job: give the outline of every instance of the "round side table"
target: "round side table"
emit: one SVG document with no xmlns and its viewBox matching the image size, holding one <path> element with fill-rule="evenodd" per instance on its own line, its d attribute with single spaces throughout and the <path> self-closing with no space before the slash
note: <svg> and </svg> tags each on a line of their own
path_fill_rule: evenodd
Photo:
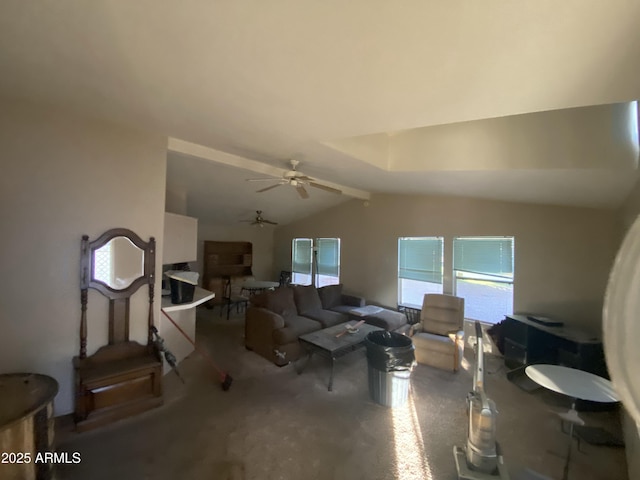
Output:
<svg viewBox="0 0 640 480">
<path fill-rule="evenodd" d="M 573 436 L 574 423 L 581 420 L 575 408 L 576 399 L 605 403 L 618 402 L 619 398 L 610 381 L 588 372 L 557 365 L 541 364 L 526 366 L 525 373 L 531 380 L 548 389 L 572 398 L 572 408 L 565 414 L 565 418 L 570 420 L 569 443 L 562 479 L 567 480 L 568 476 Z"/>
<path fill-rule="evenodd" d="M 46 462 L 36 463 L 36 455 L 40 452 L 53 452 L 54 423 L 53 416 L 53 400 L 58 391 L 58 384 L 56 380 L 46 375 L 25 373 L 0 374 L 0 451 L 16 457 L 7 459 L 9 463 L 0 464 L 0 478 L 27 480 L 36 479 L 48 480 L 52 478 L 52 464 Z"/>
</svg>

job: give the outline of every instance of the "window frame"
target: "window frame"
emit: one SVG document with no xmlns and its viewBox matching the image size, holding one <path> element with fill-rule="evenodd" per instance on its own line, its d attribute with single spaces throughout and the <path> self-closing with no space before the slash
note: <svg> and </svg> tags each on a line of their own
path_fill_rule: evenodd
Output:
<svg viewBox="0 0 640 480">
<path fill-rule="evenodd" d="M 291 284 L 322 286 L 336 284 L 340 284 L 341 264 L 341 239 L 337 237 L 318 237 L 314 238 L 304 237 L 294 237 L 292 241 L 291 268 L 292 274 Z M 309 270 L 296 267 L 302 263 L 296 261 L 296 254 L 298 250 L 297 244 L 302 241 L 307 241 L 310 243 Z M 323 256 L 322 260 L 329 258 L 336 263 L 319 264 L 319 257 Z M 333 252 L 326 250 L 328 249 L 334 250 Z"/>
<path fill-rule="evenodd" d="M 444 236 L 426 236 L 422 237 L 412 236 L 405 236 L 403 237 L 398 237 L 397 250 L 398 255 L 397 288 L 397 301 L 399 306 L 414 308 L 422 308 L 422 299 L 425 293 L 443 293 L 445 275 L 444 254 L 445 240 Z M 437 257 L 430 262 L 432 267 L 431 269 L 425 268 L 407 268 L 407 256 L 412 254 L 416 256 L 421 254 L 415 251 L 409 252 L 409 242 L 414 241 L 426 241 L 434 241 L 439 243 L 439 276 L 434 268 L 438 262 Z M 422 290 L 419 303 L 414 303 L 410 301 L 413 295 L 413 300 L 417 300 L 416 296 L 404 291 L 411 288 L 411 285 L 406 285 L 410 282 L 414 283 L 413 288 Z M 438 277 L 439 281 L 431 281 L 415 277 L 427 278 L 431 276 Z M 433 285 L 440 285 L 440 288 L 427 288 Z M 415 284 L 415 282 L 419 282 L 424 285 Z M 433 250 L 431 256 L 435 255 Z M 403 277 L 403 269 L 405 272 Z"/>
<path fill-rule="evenodd" d="M 453 238 L 452 247 L 453 247 L 452 254 L 452 290 L 454 295 L 461 296 L 459 281 L 471 281 L 486 282 L 495 285 L 509 285 L 511 296 L 509 302 L 511 309 L 502 313 L 508 315 L 513 313 L 513 308 L 515 292 L 515 236 L 457 236 Z M 473 260 L 466 260 L 466 267 L 473 266 L 473 269 L 466 269 L 456 268 L 457 261 L 461 262 L 457 253 L 458 241 L 466 241 L 489 241 L 493 240 L 500 241 L 508 241 L 510 244 L 510 252 L 507 256 L 502 252 L 498 253 L 499 259 L 499 265 L 493 272 L 481 271 L 480 263 L 486 263 L 486 258 L 478 258 L 483 256 L 474 251 L 471 255 L 476 257 L 474 266 Z M 469 315 L 469 308 L 467 308 L 474 300 L 465 297 L 465 318 L 492 324 L 497 323 L 500 319 L 491 320 L 486 318 L 475 318 L 473 314 Z M 509 274 L 505 270 L 510 270 Z"/>
<path fill-rule="evenodd" d="M 291 270 L 292 274 L 291 283 L 302 285 L 312 285 L 313 251 L 313 239 L 306 237 L 297 237 L 292 239 Z M 308 262 L 303 262 L 302 255 L 298 256 L 298 260 L 296 260 L 297 254 L 299 250 L 298 243 L 302 243 L 303 241 L 307 241 L 310 243 L 309 250 L 309 258 Z M 308 271 L 298 268 L 298 265 L 304 264 L 309 266 Z M 308 276 L 308 282 L 307 284 L 307 278 Z"/>
</svg>

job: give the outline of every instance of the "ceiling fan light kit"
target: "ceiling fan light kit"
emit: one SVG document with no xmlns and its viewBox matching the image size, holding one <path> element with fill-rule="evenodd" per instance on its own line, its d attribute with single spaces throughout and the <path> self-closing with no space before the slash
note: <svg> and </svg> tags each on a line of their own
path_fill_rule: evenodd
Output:
<svg viewBox="0 0 640 480">
<path fill-rule="evenodd" d="M 283 185 L 288 185 L 294 187 L 300 198 L 305 199 L 309 198 L 309 194 L 305 187 L 307 186 L 323 190 L 331 193 L 342 194 L 341 190 L 323 184 L 297 170 L 297 166 L 299 165 L 299 161 L 295 160 L 290 160 L 291 169 L 283 173 L 282 178 L 281 179 L 273 178 L 260 178 L 248 179 L 246 180 L 251 182 L 258 181 L 277 181 L 277 184 L 258 190 L 257 193 L 261 193 Z"/>
</svg>

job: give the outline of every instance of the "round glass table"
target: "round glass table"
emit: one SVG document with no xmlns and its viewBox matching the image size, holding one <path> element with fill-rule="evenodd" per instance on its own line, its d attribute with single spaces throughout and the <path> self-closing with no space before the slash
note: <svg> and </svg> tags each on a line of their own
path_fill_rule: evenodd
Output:
<svg viewBox="0 0 640 480">
<path fill-rule="evenodd" d="M 247 291 L 251 295 L 262 292 L 262 291 L 275 289 L 279 286 L 279 282 L 270 281 L 254 280 L 248 280 L 243 283 L 241 287 L 242 291 Z"/>
<path fill-rule="evenodd" d="M 585 400 L 604 403 L 613 402 L 618 402 L 619 398 L 614 389 L 612 383 L 608 380 L 588 372 L 558 365 L 552 365 L 542 364 L 528 366 L 525 371 L 528 377 L 540 385 L 548 389 L 575 399 Z"/>
<path fill-rule="evenodd" d="M 581 420 L 575 408 L 576 399 L 605 403 L 618 402 L 619 398 L 610 381 L 588 372 L 558 365 L 539 364 L 526 367 L 525 371 L 527 376 L 532 380 L 543 387 L 572 398 L 572 405 L 570 411 L 563 418 L 570 419 L 569 444 L 562 479 L 567 480 L 572 446 L 574 423 Z"/>
</svg>

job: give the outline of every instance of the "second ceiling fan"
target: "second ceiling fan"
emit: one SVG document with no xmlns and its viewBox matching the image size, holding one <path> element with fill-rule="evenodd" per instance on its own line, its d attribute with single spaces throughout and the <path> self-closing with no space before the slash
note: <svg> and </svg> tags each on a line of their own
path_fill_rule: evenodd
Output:
<svg viewBox="0 0 640 480">
<path fill-rule="evenodd" d="M 283 185 L 288 185 L 295 188 L 300 198 L 305 199 L 309 198 L 309 194 L 305 187 L 307 186 L 327 191 L 332 193 L 341 194 L 341 190 L 319 183 L 314 179 L 304 174 L 296 169 L 299 163 L 297 160 L 290 160 L 291 169 L 283 174 L 282 178 L 258 178 L 248 179 L 246 180 L 251 182 L 266 181 L 277 181 L 278 183 L 256 191 L 259 193 L 264 192 Z"/>
<path fill-rule="evenodd" d="M 256 211 L 256 216 L 254 219 L 250 220 L 241 220 L 241 222 L 247 222 L 254 226 L 264 227 L 265 224 L 270 225 L 278 225 L 278 223 L 270 220 L 268 220 L 262 217 L 262 213 L 261 209 Z"/>
</svg>

